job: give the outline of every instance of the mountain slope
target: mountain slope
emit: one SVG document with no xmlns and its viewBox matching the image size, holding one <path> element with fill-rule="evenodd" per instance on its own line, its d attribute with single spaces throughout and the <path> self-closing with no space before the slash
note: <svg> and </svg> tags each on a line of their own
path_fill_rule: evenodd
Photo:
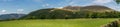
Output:
<svg viewBox="0 0 120 27">
<path fill-rule="evenodd" d="M 57 18 L 62 19 L 60 18 L 69 17 L 67 16 L 72 15 L 73 12 L 60 9 L 54 8 L 50 8 L 46 9 L 42 9 L 37 11 L 32 12 L 29 14 L 21 18 L 30 19 L 48 19 L 46 18 L 51 19 L 52 18 L 53 19 Z"/>
<path fill-rule="evenodd" d="M 96 5 L 91 5 L 89 6 L 83 6 L 85 7 L 81 6 L 82 7 L 78 6 L 67 6 L 62 9 L 74 10 L 86 11 L 97 12 L 107 12 L 116 11 L 112 9 L 104 6 Z"/>
<path fill-rule="evenodd" d="M 95 5 L 91 5 L 93 6 L 89 6 L 83 7 L 79 10 L 84 11 L 88 11 L 99 12 L 107 12 L 116 11 L 112 9 L 104 6 Z"/>
<path fill-rule="evenodd" d="M 71 6 L 73 7 L 68 6 L 61 9 L 57 8 L 50 8 L 42 9 L 35 11 L 34 11 L 27 15 L 21 18 L 22 19 L 67 19 L 80 18 L 116 18 L 120 17 L 120 13 L 107 7 L 103 6 L 97 6 L 95 5 L 93 6 L 80 7 L 78 6 Z"/>
</svg>

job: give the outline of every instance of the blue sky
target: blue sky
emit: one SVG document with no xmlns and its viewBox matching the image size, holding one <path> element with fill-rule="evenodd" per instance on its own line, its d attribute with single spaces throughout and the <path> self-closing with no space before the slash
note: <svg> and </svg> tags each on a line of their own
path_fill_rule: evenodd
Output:
<svg viewBox="0 0 120 27">
<path fill-rule="evenodd" d="M 71 5 L 74 6 L 81 6 L 94 5 L 102 5 L 112 8 L 112 9 L 120 11 L 120 5 L 116 4 L 113 0 L 0 0 L 0 14 L 4 14 L 15 13 L 22 13 L 27 14 L 31 12 L 32 11 L 38 10 L 44 8 L 55 8 L 67 6 Z"/>
</svg>

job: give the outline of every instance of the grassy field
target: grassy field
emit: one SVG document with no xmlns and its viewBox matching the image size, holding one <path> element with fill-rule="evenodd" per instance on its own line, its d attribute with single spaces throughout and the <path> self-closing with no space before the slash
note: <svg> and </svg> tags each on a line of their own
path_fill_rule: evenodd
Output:
<svg viewBox="0 0 120 27">
<path fill-rule="evenodd" d="M 10 21 L 6 21 L 0 22 L 0 27 L 100 27 L 100 26 L 108 23 L 115 20 L 116 19 L 70 19 L 66 20 L 62 19 L 58 19 L 54 20 L 18 20 Z"/>
</svg>

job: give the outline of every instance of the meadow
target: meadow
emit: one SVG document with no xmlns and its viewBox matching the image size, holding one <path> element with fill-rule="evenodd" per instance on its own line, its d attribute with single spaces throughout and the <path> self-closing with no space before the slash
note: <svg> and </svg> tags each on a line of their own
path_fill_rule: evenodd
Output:
<svg viewBox="0 0 120 27">
<path fill-rule="evenodd" d="M 48 19 L 40 20 L 42 19 L 37 19 L 35 20 L 20 20 L 8 21 L 4 21 L 0 22 L 0 27 L 100 27 L 100 26 L 108 23 L 116 20 L 117 19 L 65 19 L 67 20 L 63 19 L 54 19 L 56 20 Z"/>
</svg>

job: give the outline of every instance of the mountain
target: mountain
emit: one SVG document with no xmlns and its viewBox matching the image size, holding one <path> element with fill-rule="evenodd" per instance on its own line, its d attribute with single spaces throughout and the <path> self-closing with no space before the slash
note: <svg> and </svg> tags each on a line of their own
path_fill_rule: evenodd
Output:
<svg viewBox="0 0 120 27">
<path fill-rule="evenodd" d="M 11 19 L 17 19 L 21 17 L 27 15 L 25 14 L 4 14 L 0 15 L 0 20 Z"/>
<path fill-rule="evenodd" d="M 81 8 L 80 10 L 88 11 L 99 12 L 109 12 L 116 11 L 112 9 L 104 6 L 94 5 L 90 5 L 92 6 L 86 6 Z"/>
<path fill-rule="evenodd" d="M 68 9 L 73 10 L 80 10 L 82 8 L 79 6 L 66 6 L 62 9 L 67 9 L 70 10 Z"/>
<path fill-rule="evenodd" d="M 46 9 L 42 9 L 35 11 L 34 11 L 27 15 L 21 18 L 22 19 L 43 19 L 50 18 L 48 19 L 54 18 L 52 19 L 59 18 L 59 19 L 72 15 L 73 12 L 61 9 L 53 8 L 48 8 Z"/>
<path fill-rule="evenodd" d="M 74 10 L 85 11 L 86 11 L 99 12 L 107 12 L 116 11 L 112 9 L 104 6 L 96 5 L 91 5 L 89 6 L 67 6 L 62 9 Z"/>
<path fill-rule="evenodd" d="M 50 8 L 42 9 L 35 11 L 32 12 L 27 15 L 20 18 L 21 19 L 68 19 L 81 18 L 110 18 L 108 17 L 112 18 L 116 18 L 120 17 L 120 13 L 110 8 L 103 6 L 93 5 L 91 6 L 86 6 L 82 7 L 78 6 L 67 6 L 63 8 Z"/>
</svg>

